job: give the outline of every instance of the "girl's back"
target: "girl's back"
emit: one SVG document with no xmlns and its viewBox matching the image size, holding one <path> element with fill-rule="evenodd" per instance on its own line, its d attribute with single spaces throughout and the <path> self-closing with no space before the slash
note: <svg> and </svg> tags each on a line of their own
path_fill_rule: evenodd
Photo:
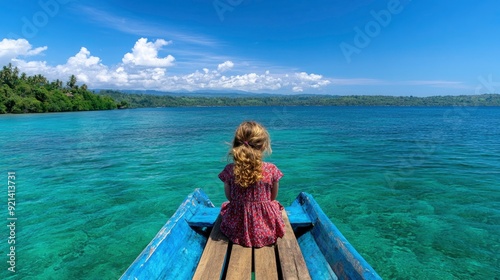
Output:
<svg viewBox="0 0 500 280">
<path fill-rule="evenodd" d="M 269 135 L 261 125 L 254 122 L 244 122 L 237 128 L 231 152 L 234 162 L 227 165 L 219 175 L 220 180 L 224 182 L 225 194 L 229 201 L 222 204 L 221 211 L 222 220 L 221 231 L 234 243 L 249 247 L 260 247 L 276 243 L 276 238 L 284 236 L 285 228 L 281 213 L 283 208 L 279 202 L 275 200 L 278 191 L 279 181 L 283 174 L 274 164 L 262 162 L 262 153 L 271 151 Z"/>
</svg>

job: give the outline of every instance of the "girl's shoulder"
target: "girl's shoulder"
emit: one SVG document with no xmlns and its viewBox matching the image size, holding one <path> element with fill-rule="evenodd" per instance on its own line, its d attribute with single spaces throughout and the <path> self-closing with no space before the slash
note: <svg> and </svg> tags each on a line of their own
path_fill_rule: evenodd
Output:
<svg viewBox="0 0 500 280">
<path fill-rule="evenodd" d="M 234 167 L 234 163 L 229 163 L 224 167 L 224 171 L 233 171 Z"/>
<path fill-rule="evenodd" d="M 223 170 L 219 173 L 218 177 L 224 182 L 228 182 L 234 175 L 234 163 L 230 163 L 225 166 Z"/>
<path fill-rule="evenodd" d="M 274 164 L 269 162 L 263 162 L 263 166 L 269 168 L 276 168 L 278 167 Z"/>
<path fill-rule="evenodd" d="M 269 173 L 269 171 L 273 172 L 278 171 L 276 172 L 281 172 L 278 167 L 274 164 L 269 162 L 263 162 L 263 170 L 268 171 Z"/>
<path fill-rule="evenodd" d="M 275 182 L 279 180 L 283 175 L 283 173 L 279 170 L 277 166 L 272 163 L 264 162 L 263 165 L 263 176 L 268 179 L 264 179 L 267 180 L 271 182 Z"/>
</svg>

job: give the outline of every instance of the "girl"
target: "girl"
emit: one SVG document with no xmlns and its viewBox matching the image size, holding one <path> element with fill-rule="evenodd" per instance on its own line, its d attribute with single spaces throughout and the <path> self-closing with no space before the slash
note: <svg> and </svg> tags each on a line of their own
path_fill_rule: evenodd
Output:
<svg viewBox="0 0 500 280">
<path fill-rule="evenodd" d="M 244 122 L 237 128 L 230 152 L 233 159 L 233 163 L 228 164 L 218 176 L 224 183 L 225 194 L 229 202 L 222 203 L 221 212 L 222 219 L 220 229 L 233 243 L 248 247 L 261 247 L 275 243 L 278 237 L 284 237 L 285 227 L 281 212 L 283 207 L 276 199 L 278 193 L 279 181 L 283 174 L 274 164 L 262 162 L 263 153 L 272 153 L 269 134 L 263 126 L 258 123 L 252 122 Z"/>
</svg>

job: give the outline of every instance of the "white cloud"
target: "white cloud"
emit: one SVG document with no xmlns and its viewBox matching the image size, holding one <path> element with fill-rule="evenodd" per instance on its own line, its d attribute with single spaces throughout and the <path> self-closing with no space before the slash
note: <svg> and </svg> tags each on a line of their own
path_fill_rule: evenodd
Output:
<svg viewBox="0 0 500 280">
<path fill-rule="evenodd" d="M 312 74 L 308 74 L 304 72 L 300 72 L 295 74 L 298 79 L 304 81 L 317 81 L 321 79 L 323 77 L 320 75 Z"/>
<path fill-rule="evenodd" d="M 125 54 L 121 63 L 109 66 L 103 64 L 100 57 L 92 55 L 90 50 L 83 47 L 73 56 L 67 59 L 66 63 L 50 67 L 45 61 L 29 61 L 15 57 L 9 60 L 22 71 L 29 75 L 42 74 L 50 80 L 59 79 L 66 82 L 70 75 L 75 75 L 80 83 L 85 83 L 91 88 L 132 89 L 146 89 L 170 91 L 183 90 L 193 91 L 202 89 L 225 90 L 237 90 L 261 92 L 269 91 L 296 92 L 311 90 L 315 91 L 331 83 L 320 75 L 302 72 L 289 74 L 274 70 L 272 74 L 269 70 L 261 72 L 254 69 L 250 72 L 245 73 L 239 69 L 235 69 L 238 74 L 232 75 L 224 75 L 223 72 L 234 69 L 236 64 L 229 59 L 217 65 L 216 69 L 204 67 L 199 70 L 184 74 L 168 75 L 167 67 L 173 67 L 174 58 L 170 56 L 162 58 L 158 57 L 158 52 L 161 47 L 170 43 L 160 38 L 153 43 L 144 38 L 140 38 L 135 44 L 131 53 Z M 26 41 L 21 43 L 30 46 L 21 53 L 26 54 L 36 50 Z M 245 69 L 250 68 L 244 62 L 237 65 L 245 65 Z"/>
<path fill-rule="evenodd" d="M 218 65 L 218 69 L 216 69 L 220 72 L 224 72 L 232 68 L 233 68 L 234 64 L 232 61 L 226 61 L 223 63 Z"/>
<path fill-rule="evenodd" d="M 78 53 L 68 59 L 66 64 L 55 66 L 55 74 L 59 79 L 66 80 L 71 75 L 75 75 L 78 81 L 90 85 L 97 83 L 101 81 L 109 81 L 109 71 L 108 67 L 102 64 L 100 57 L 92 56 L 90 52 L 86 47 L 82 47 Z"/>
<path fill-rule="evenodd" d="M 86 67 L 90 67 L 98 65 L 100 61 L 100 57 L 90 56 L 90 52 L 84 47 L 82 47 L 79 52 L 74 56 L 69 58 L 66 64 L 77 67 L 82 67 L 82 66 Z"/>
<path fill-rule="evenodd" d="M 158 57 L 158 51 L 164 46 L 168 45 L 170 43 L 162 39 L 158 39 L 154 42 L 148 42 L 148 38 L 140 38 L 135 44 L 132 50 L 132 53 L 128 53 L 123 57 L 122 62 L 125 64 L 138 66 L 155 67 L 167 67 L 172 66 L 175 59 L 172 55 L 168 55 L 167 57 L 161 58 Z"/>
<path fill-rule="evenodd" d="M 301 73 L 295 73 L 295 80 L 292 80 L 295 87 L 291 89 L 295 92 L 302 92 L 304 88 L 311 88 L 318 89 L 325 86 L 329 85 L 331 83 L 329 79 L 324 79 L 322 75 L 314 74 L 313 73 L 309 74 L 308 74 L 304 72 L 299 72 Z"/>
<path fill-rule="evenodd" d="M 47 46 L 37 48 L 33 49 L 32 45 L 25 39 L 10 39 L 4 38 L 0 43 L 0 63 L 5 64 L 9 63 L 12 59 L 16 59 L 20 56 L 33 56 L 41 54 L 43 51 L 47 50 Z"/>
</svg>

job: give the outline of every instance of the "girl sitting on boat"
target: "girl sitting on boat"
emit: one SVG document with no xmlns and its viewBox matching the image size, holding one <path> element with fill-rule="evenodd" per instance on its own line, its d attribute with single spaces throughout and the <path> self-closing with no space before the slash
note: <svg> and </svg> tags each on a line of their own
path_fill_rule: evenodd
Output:
<svg viewBox="0 0 500 280">
<path fill-rule="evenodd" d="M 256 122 L 242 122 L 236 130 L 230 153 L 233 159 L 233 163 L 228 164 L 218 176 L 224 183 L 225 194 L 229 202 L 222 203 L 221 212 L 222 220 L 220 229 L 233 243 L 248 247 L 261 247 L 275 243 L 278 237 L 284 237 L 285 227 L 281 212 L 284 207 L 276 199 L 279 187 L 279 181 L 283 174 L 274 164 L 261 161 L 264 153 L 270 154 L 272 150 L 268 132 L 262 125 Z"/>
</svg>

